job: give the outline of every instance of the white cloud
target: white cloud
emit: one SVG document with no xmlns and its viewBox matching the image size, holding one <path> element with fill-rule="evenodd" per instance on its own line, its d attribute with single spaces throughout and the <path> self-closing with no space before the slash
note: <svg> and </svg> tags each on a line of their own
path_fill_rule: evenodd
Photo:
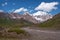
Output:
<svg viewBox="0 0 60 40">
<path fill-rule="evenodd" d="M 48 12 L 52 11 L 53 9 L 57 9 L 56 5 L 60 4 L 57 2 L 51 2 L 49 3 L 43 2 L 34 9 L 36 10 L 42 10 Z"/>
<path fill-rule="evenodd" d="M 16 13 L 18 13 L 24 11 L 24 12 L 27 11 L 29 11 L 23 7 L 21 8 L 17 9 L 13 12 Z"/>
<path fill-rule="evenodd" d="M 3 3 L 2 2 L 2 6 L 4 6 L 8 4 L 7 2 Z"/>
<path fill-rule="evenodd" d="M 7 2 L 5 2 L 5 5 L 7 5 Z"/>
<path fill-rule="evenodd" d="M 5 4 L 2 4 L 2 6 L 5 6 Z"/>
<path fill-rule="evenodd" d="M 2 10 L 0 10 L 0 12 L 5 12 Z"/>
</svg>

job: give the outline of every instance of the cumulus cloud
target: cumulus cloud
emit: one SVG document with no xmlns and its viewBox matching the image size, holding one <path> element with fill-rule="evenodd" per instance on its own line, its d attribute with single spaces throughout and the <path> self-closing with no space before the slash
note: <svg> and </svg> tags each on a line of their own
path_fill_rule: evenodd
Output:
<svg viewBox="0 0 60 40">
<path fill-rule="evenodd" d="M 24 11 L 24 12 L 27 11 L 29 11 L 23 7 L 21 8 L 17 9 L 13 12 L 16 13 L 18 13 Z"/>
<path fill-rule="evenodd" d="M 54 10 L 57 9 L 56 5 L 60 4 L 57 2 L 51 2 L 49 3 L 43 2 L 34 9 L 36 10 L 40 10 L 48 12 L 52 11 L 54 8 Z"/>
</svg>

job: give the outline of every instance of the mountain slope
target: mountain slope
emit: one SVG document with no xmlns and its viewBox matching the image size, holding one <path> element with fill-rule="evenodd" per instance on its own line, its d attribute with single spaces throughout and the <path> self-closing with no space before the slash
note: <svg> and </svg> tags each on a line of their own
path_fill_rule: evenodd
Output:
<svg viewBox="0 0 60 40">
<path fill-rule="evenodd" d="M 9 16 L 11 19 L 21 19 L 22 15 L 21 15 L 17 13 L 10 13 Z"/>
<path fill-rule="evenodd" d="M 60 13 L 58 14 L 57 14 L 51 19 L 47 21 L 40 24 L 38 25 L 41 27 L 53 28 L 58 29 L 60 30 Z"/>
<path fill-rule="evenodd" d="M 15 19 L 19 20 L 23 19 L 30 22 L 34 23 L 38 23 L 38 21 L 32 16 L 31 16 L 29 12 L 25 12 L 24 14 L 12 13 L 11 12 L 9 16 L 12 20 L 13 19 L 17 20 Z"/>
<path fill-rule="evenodd" d="M 0 13 L 0 18 L 8 18 L 9 15 L 7 14 L 9 13 L 1 12 Z"/>
<path fill-rule="evenodd" d="M 34 18 L 40 22 L 42 22 L 47 21 L 47 20 L 52 18 L 53 16 L 50 14 L 46 12 L 39 11 L 33 14 Z"/>
<path fill-rule="evenodd" d="M 26 12 L 24 13 L 22 18 L 27 21 L 29 21 L 35 24 L 39 22 L 32 16 L 31 16 L 29 12 Z"/>
<path fill-rule="evenodd" d="M 19 27 L 31 25 L 34 23 L 32 22 L 31 22 L 27 20 L 26 20 L 23 18 L 21 17 L 23 16 L 17 13 L 13 13 L 9 14 L 4 12 L 0 12 L 0 27 L 14 27 L 18 26 Z"/>
<path fill-rule="evenodd" d="M 47 13 L 40 13 L 39 11 L 38 16 L 36 12 L 36 14 L 34 13 L 35 14 L 31 14 L 28 12 L 24 12 L 24 14 L 14 13 L 13 12 L 11 13 L 0 12 L 0 18 L 4 18 L 14 20 L 14 19 L 17 20 L 21 20 L 21 18 L 27 21 L 31 22 L 35 24 L 46 21 L 47 20 L 52 18 L 52 15 L 51 15 Z"/>
</svg>

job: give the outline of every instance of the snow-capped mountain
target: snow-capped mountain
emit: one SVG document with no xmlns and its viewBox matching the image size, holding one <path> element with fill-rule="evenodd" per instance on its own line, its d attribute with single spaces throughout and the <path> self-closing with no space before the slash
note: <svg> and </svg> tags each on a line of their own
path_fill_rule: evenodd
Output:
<svg viewBox="0 0 60 40">
<path fill-rule="evenodd" d="M 45 12 L 39 11 L 35 13 L 34 12 L 33 17 L 40 22 L 42 22 L 47 21 L 47 20 L 52 18 L 52 15 Z"/>
<path fill-rule="evenodd" d="M 9 16 L 10 14 L 10 18 L 15 19 L 21 19 L 21 16 L 23 16 L 17 13 L 10 13 Z"/>
<path fill-rule="evenodd" d="M 32 16 L 31 15 L 29 12 L 25 12 L 25 13 L 21 15 L 22 14 L 14 13 L 10 13 L 9 16 L 11 19 L 19 19 L 17 20 L 23 19 L 27 21 L 34 22 L 32 23 L 37 23 L 38 21 Z"/>
<path fill-rule="evenodd" d="M 31 22 L 36 23 L 38 23 L 38 21 L 32 16 L 33 15 L 28 12 L 25 12 L 23 15 L 23 19 L 24 19 Z"/>
<path fill-rule="evenodd" d="M 0 18 L 8 18 L 9 14 L 4 12 L 5 11 L 0 11 Z"/>
</svg>

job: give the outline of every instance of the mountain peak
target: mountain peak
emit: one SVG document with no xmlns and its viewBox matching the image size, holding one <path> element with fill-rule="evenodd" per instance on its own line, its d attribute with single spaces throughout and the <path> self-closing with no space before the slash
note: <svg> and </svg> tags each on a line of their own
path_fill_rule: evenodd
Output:
<svg viewBox="0 0 60 40">
<path fill-rule="evenodd" d="M 30 13 L 28 12 L 24 12 L 23 16 L 24 15 L 30 15 Z"/>
<path fill-rule="evenodd" d="M 35 19 L 41 22 L 46 21 L 49 19 L 51 19 L 53 16 L 52 15 L 47 13 L 48 12 L 43 12 L 39 11 L 35 13 L 32 15 L 36 18 Z"/>
</svg>

